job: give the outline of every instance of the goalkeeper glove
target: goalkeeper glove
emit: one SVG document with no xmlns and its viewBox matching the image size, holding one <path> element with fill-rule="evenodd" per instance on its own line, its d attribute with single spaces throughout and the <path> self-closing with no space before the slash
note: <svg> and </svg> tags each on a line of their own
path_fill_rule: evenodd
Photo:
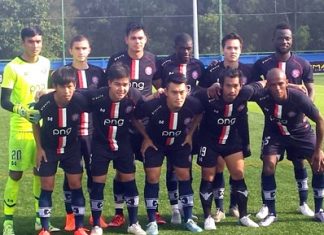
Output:
<svg viewBox="0 0 324 235">
<path fill-rule="evenodd" d="M 30 122 L 35 124 L 38 123 L 41 118 L 40 113 L 38 110 L 33 110 L 35 109 L 28 108 L 20 104 L 16 104 L 13 108 L 13 112 L 18 114 L 26 119 Z"/>
</svg>

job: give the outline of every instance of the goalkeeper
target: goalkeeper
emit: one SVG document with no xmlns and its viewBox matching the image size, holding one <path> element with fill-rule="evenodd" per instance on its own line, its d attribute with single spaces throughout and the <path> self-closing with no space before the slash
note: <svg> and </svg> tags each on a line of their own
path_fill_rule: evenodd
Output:
<svg viewBox="0 0 324 235">
<path fill-rule="evenodd" d="M 33 28 L 24 28 L 21 32 L 22 45 L 23 49 L 23 54 L 15 58 L 7 64 L 4 70 L 3 79 L 1 86 L 1 106 L 5 109 L 11 112 L 10 123 L 9 146 L 9 176 L 7 180 L 4 192 L 4 214 L 3 235 L 14 235 L 13 218 L 15 210 L 21 179 L 24 171 L 35 166 L 35 155 L 36 147 L 32 130 L 32 123 L 38 122 L 40 115 L 38 111 L 28 106 L 34 101 L 35 93 L 47 87 L 50 65 L 49 60 L 44 57 L 40 56 L 42 45 L 42 31 L 37 27 Z M 33 182 L 33 190 L 35 201 L 35 210 L 36 214 L 35 229 L 41 229 L 38 213 L 38 200 L 40 193 L 40 184 L 39 177 L 35 176 Z M 51 227 L 51 231 L 57 231 L 58 229 Z M 36 172 L 34 169 L 34 176 Z"/>
</svg>

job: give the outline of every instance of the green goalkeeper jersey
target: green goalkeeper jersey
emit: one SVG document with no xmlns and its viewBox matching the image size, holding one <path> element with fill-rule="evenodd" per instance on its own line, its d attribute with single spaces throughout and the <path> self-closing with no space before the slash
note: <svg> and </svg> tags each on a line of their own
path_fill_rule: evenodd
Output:
<svg viewBox="0 0 324 235">
<path fill-rule="evenodd" d="M 31 103 L 35 101 L 35 95 L 37 91 L 47 88 L 50 66 L 50 62 L 46 57 L 39 56 L 38 62 L 32 63 L 25 62 L 21 57 L 17 57 L 10 62 L 5 66 L 3 75 L 2 88 L 7 88 L 12 89 L 10 100 L 13 104 L 21 104 L 27 106 Z M 25 119 L 21 117 L 16 113 L 12 113 L 10 121 L 10 129 L 17 131 L 32 131 L 32 125 Z"/>
</svg>

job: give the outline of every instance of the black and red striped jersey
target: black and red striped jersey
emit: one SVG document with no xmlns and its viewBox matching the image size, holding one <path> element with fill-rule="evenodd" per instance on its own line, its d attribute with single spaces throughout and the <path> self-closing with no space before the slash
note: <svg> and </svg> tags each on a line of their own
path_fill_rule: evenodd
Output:
<svg viewBox="0 0 324 235">
<path fill-rule="evenodd" d="M 241 138 L 239 132 L 240 124 L 243 124 L 239 120 L 241 116 L 246 115 L 247 109 L 247 102 L 253 94 L 254 90 L 249 86 L 244 86 L 241 90 L 239 94 L 236 98 L 232 103 L 226 103 L 221 96 L 219 99 L 209 99 L 206 90 L 202 90 L 196 93 L 195 95 L 201 102 L 204 108 L 204 115 L 202 120 L 200 124 L 199 133 L 207 137 L 216 144 L 229 144 L 237 142 L 237 138 Z"/>
<path fill-rule="evenodd" d="M 128 54 L 126 50 L 125 52 L 121 52 L 111 56 L 109 59 L 107 66 L 106 71 L 107 72 L 112 64 L 119 62 L 128 66 L 130 70 L 131 87 L 135 88 L 140 91 L 143 96 L 147 96 L 152 94 L 152 81 L 156 72 L 156 56 L 148 51 L 144 51 L 144 55 L 139 59 L 132 59 Z"/>
<path fill-rule="evenodd" d="M 219 81 L 221 75 L 225 69 L 224 61 L 217 62 L 216 60 L 216 62 L 212 62 L 206 69 L 206 71 L 203 77 L 199 82 L 199 86 L 207 88 L 211 86 L 214 83 Z M 245 64 L 239 63 L 238 68 L 242 72 L 243 76 L 242 77 L 242 82 L 244 85 L 252 82 L 251 73 L 251 68 L 250 66 Z"/>
<path fill-rule="evenodd" d="M 193 58 L 190 59 L 188 63 L 184 64 L 183 63 L 179 63 L 177 59 L 175 54 L 173 54 L 159 61 L 158 63 L 156 75 L 155 74 L 156 79 L 161 79 L 162 83 L 162 87 L 165 87 L 168 76 L 173 73 L 178 73 L 182 74 L 186 77 L 187 81 L 187 84 L 189 91 L 193 90 L 196 88 L 197 84 L 201 79 L 204 75 L 205 69 L 203 64 L 200 60 Z"/>
<path fill-rule="evenodd" d="M 148 124 L 146 128 L 148 134 L 154 143 L 160 146 L 169 146 L 179 148 L 184 141 L 187 133 L 190 127 L 192 119 L 195 115 L 202 113 L 202 107 L 199 101 L 195 97 L 188 96 L 185 101 L 182 108 L 176 112 L 171 112 L 167 105 L 165 96 L 161 96 L 161 97 L 148 101 L 136 107 L 135 116 L 137 119 L 141 119 L 147 117 L 149 120 Z"/>
<path fill-rule="evenodd" d="M 314 82 L 313 75 L 313 71 L 312 67 L 309 62 L 298 56 L 292 53 L 289 59 L 285 62 L 280 61 L 276 58 L 275 54 L 262 58 L 255 62 L 252 71 L 252 76 L 255 81 L 257 81 L 261 79 L 265 79 L 267 72 L 273 68 L 278 68 L 282 69 L 285 73 L 289 82 L 295 84 L 312 83 Z"/>
<path fill-rule="evenodd" d="M 69 152 L 69 150 L 73 150 L 73 147 L 77 144 L 78 138 L 78 129 L 80 120 L 80 116 L 84 111 L 88 111 L 88 104 L 87 99 L 83 96 L 76 92 L 74 94 L 69 104 L 65 107 L 58 107 L 54 99 L 54 92 L 48 94 L 41 97 L 38 103 L 35 104 L 35 109 L 40 110 L 41 117 L 43 122 L 41 128 L 41 140 L 42 146 L 45 150 L 54 151 L 58 154 L 64 154 Z"/>
<path fill-rule="evenodd" d="M 275 102 L 271 96 L 266 89 L 257 90 L 254 94 L 251 100 L 255 101 L 259 105 L 263 112 L 265 117 L 265 126 L 264 128 L 272 133 L 283 136 L 287 136 L 302 135 L 311 131 L 311 127 L 309 122 L 304 118 L 304 114 L 305 115 L 314 121 L 318 119 L 319 114 L 318 110 L 308 96 L 299 90 L 293 89 L 288 88 L 288 99 L 281 103 Z"/>
<path fill-rule="evenodd" d="M 109 91 L 107 87 L 104 87 L 97 90 L 93 90 L 81 91 L 82 94 L 87 97 L 89 104 L 90 109 L 93 115 L 94 132 L 93 137 L 93 141 L 102 145 L 106 145 L 109 150 L 114 151 L 118 151 L 120 145 L 129 140 L 129 130 L 131 123 L 131 119 L 133 116 L 133 112 L 136 104 L 142 101 L 142 96 L 139 91 L 131 87 L 128 94 L 125 98 L 118 102 L 114 102 L 110 99 L 109 95 Z"/>
<path fill-rule="evenodd" d="M 74 69 L 76 76 L 76 88 L 79 89 L 97 89 L 101 87 L 107 86 L 107 80 L 106 82 L 104 71 L 99 67 L 94 65 L 88 64 L 88 68 L 83 70 L 77 69 L 72 66 L 72 63 L 65 65 L 71 67 Z M 79 136 L 84 136 L 91 135 L 93 132 L 92 115 L 91 113 L 84 112 L 80 117 Z"/>
</svg>

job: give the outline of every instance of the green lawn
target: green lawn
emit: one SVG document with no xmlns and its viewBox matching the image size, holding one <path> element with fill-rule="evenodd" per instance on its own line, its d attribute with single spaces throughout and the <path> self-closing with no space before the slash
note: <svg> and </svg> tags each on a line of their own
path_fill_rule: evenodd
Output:
<svg viewBox="0 0 324 235">
<path fill-rule="evenodd" d="M 278 222 L 274 223 L 271 227 L 254 229 L 238 226 L 235 219 L 228 217 L 221 223 L 217 225 L 217 233 L 226 234 L 307 234 L 323 234 L 324 226 L 305 217 L 297 213 L 298 201 L 296 186 L 294 179 L 292 166 L 289 161 L 285 160 L 278 165 L 276 177 L 278 190 L 277 195 L 277 200 Z M 260 182 L 261 162 L 259 159 L 263 116 L 258 108 L 255 104 L 250 104 L 250 114 L 249 114 L 251 134 L 251 139 L 253 156 L 246 160 L 246 179 L 249 190 L 249 210 L 253 219 L 261 204 L 260 195 Z M 25 173 L 21 188 L 15 219 L 16 231 L 16 235 L 23 235 L 36 234 L 33 229 L 34 214 L 31 178 L 32 180 L 32 175 L 31 171 Z M 0 128 L 1 132 L 0 139 L 1 143 L 0 150 L 1 155 L 0 166 L 0 199 L 2 202 L 4 184 L 7 176 L 8 113 L 2 110 L 0 112 Z M 62 171 L 60 170 L 57 175 L 57 182 L 56 189 L 53 195 L 53 211 L 52 220 L 53 224 L 63 227 L 64 215 L 62 189 Z M 203 227 L 202 211 L 199 198 L 200 169 L 195 163 L 193 167 L 194 177 L 195 205 L 194 212 L 200 217 L 199 224 Z M 140 223 L 144 226 L 146 222 L 146 214 L 143 199 L 143 186 L 144 178 L 142 166 L 138 162 L 137 175 L 137 183 L 139 187 L 140 196 L 140 207 L 139 211 Z M 109 178 L 106 185 L 106 189 L 105 193 L 106 201 L 104 213 L 108 218 L 112 217 L 114 204 L 113 205 L 112 186 L 113 170 L 110 168 Z M 165 188 L 165 180 L 163 176 L 161 179 L 160 208 L 161 213 L 169 220 L 170 218 L 170 209 Z M 324 76 L 316 76 L 316 103 L 323 114 L 324 108 Z M 186 233 L 181 226 L 173 226 L 168 224 L 164 226 L 160 226 L 160 234 L 184 234 Z M 105 234 L 126 234 L 126 227 L 119 229 L 108 229 Z M 225 208 L 228 208 L 228 186 L 225 196 Z M 312 191 L 310 191 L 309 198 L 309 204 L 313 207 Z M 87 207 L 87 219 L 90 212 L 89 207 Z M 204 232 L 204 234 L 215 234 L 215 232 Z M 2 203 L 0 203 L 0 210 L 2 211 Z M 4 216 L 1 212 L 1 222 Z M 0 223 L 0 230 L 2 230 L 2 223 Z M 70 234 L 62 232 L 57 234 Z M 226 173 L 226 184 L 228 178 Z M 87 202 L 89 202 L 87 194 Z"/>
</svg>

